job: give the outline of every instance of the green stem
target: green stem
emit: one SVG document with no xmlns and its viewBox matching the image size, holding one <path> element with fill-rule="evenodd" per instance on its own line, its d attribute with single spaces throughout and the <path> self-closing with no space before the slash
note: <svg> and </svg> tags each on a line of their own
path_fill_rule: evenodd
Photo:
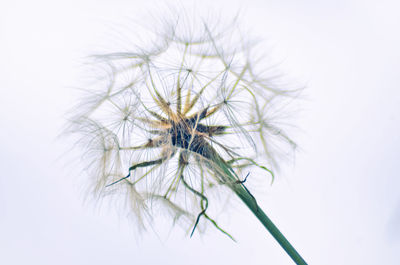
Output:
<svg viewBox="0 0 400 265">
<path fill-rule="evenodd" d="M 240 188 L 232 188 L 233 190 L 239 197 L 248 207 L 264 226 L 278 242 L 281 246 L 292 259 L 296 264 L 307 264 L 301 256 L 279 230 L 269 218 L 257 204 L 254 198 L 248 193 L 249 192 L 240 186 L 242 185 L 236 185 Z"/>
<path fill-rule="evenodd" d="M 307 265 L 305 261 L 290 243 L 279 230 L 269 218 L 258 205 L 255 199 L 240 181 L 238 181 L 238 178 L 231 167 L 224 162 L 220 157 L 218 163 L 217 163 L 225 174 L 224 174 L 228 179 L 229 186 L 236 194 L 247 206 L 264 226 L 270 233 L 278 242 L 281 246 L 292 259 L 296 264 Z"/>
</svg>

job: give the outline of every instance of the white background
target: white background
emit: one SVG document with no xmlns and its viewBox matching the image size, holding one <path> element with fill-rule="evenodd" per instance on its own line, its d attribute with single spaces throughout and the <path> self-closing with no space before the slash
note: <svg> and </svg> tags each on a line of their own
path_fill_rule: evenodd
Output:
<svg viewBox="0 0 400 265">
<path fill-rule="evenodd" d="M 272 51 L 283 57 L 284 70 L 308 82 L 296 124 L 301 130 L 295 137 L 301 148 L 297 154 L 294 166 L 282 171 L 275 184 L 260 197 L 260 205 L 310 264 L 398 264 L 400 257 L 400 180 L 398 170 L 400 151 L 400 91 L 399 87 L 400 53 L 400 5 L 395 1 L 342 1 L 228 1 L 197 3 L 198 8 L 216 8 L 229 16 L 241 8 L 243 21 L 253 32 L 273 42 Z M 87 1 L 1 1 L 0 9 L 0 264 L 277 264 L 291 264 L 290 259 L 245 207 L 238 204 L 225 221 L 225 226 L 237 238 L 238 243 L 233 242 L 210 226 L 205 235 L 196 235 L 190 239 L 175 228 L 168 239 L 158 237 L 150 230 L 139 237 L 124 214 L 105 207 L 95 207 L 91 200 L 84 204 L 85 194 L 80 187 L 85 181 L 67 151 L 72 143 L 66 138 L 56 138 L 65 122 L 65 113 L 75 101 L 74 89 L 80 70 L 81 59 L 98 48 L 95 43 L 110 29 L 106 27 L 143 12 L 162 11 L 161 1 Z"/>
</svg>

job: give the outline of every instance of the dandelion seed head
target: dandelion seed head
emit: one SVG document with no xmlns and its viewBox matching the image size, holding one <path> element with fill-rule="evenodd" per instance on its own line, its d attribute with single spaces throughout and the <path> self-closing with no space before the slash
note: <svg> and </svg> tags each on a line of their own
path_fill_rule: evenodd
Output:
<svg viewBox="0 0 400 265">
<path fill-rule="evenodd" d="M 257 48 L 239 28 L 236 17 L 227 23 L 184 12 L 170 20 L 161 19 L 163 27 L 151 28 L 148 38 L 140 38 L 125 49 L 93 56 L 94 63 L 103 73 L 76 109 L 77 114 L 71 124 L 71 132 L 79 137 L 78 143 L 84 150 L 83 160 L 87 165 L 87 171 L 93 180 L 93 191 L 99 196 L 114 194 L 126 204 L 142 230 L 149 224 L 154 214 L 160 213 L 157 209 L 162 209 L 171 216 L 172 224 L 181 223 L 186 231 L 192 227 L 201 212 L 205 217 L 199 228 L 207 221 L 225 233 L 217 224 L 209 212 L 219 201 L 227 198 L 226 179 L 221 177 L 224 173 L 215 165 L 217 157 L 227 163 L 239 174 L 245 175 L 254 168 L 262 169 L 266 177 L 271 178 L 271 170 L 277 168 L 277 153 L 286 155 L 295 145 L 280 125 L 275 123 L 275 113 L 279 112 L 279 102 L 293 98 L 294 91 L 284 88 L 272 69 L 261 70 Z"/>
</svg>

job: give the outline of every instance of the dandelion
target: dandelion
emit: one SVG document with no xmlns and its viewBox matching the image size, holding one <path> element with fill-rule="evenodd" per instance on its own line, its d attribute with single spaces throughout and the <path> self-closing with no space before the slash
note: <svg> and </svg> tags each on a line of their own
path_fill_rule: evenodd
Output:
<svg viewBox="0 0 400 265">
<path fill-rule="evenodd" d="M 228 191 L 237 195 L 250 209 L 298 265 L 306 263 L 260 208 L 255 198 L 244 184 L 252 169 L 258 168 L 273 180 L 272 168 L 276 168 L 277 162 L 275 154 L 293 148 L 294 144 L 282 129 L 278 128 L 269 114 L 279 111 L 278 103 L 293 96 L 293 90 L 284 89 L 279 76 L 272 76 L 274 69 L 262 70 L 259 63 L 264 58 L 258 56 L 256 46 L 246 40 L 237 28 L 236 21 L 222 26 L 221 20 L 212 24 L 206 19 L 195 20 L 193 16 L 181 17 L 169 23 L 163 21 L 163 31 L 157 31 L 147 39 L 139 40 L 143 43 L 122 51 L 98 55 L 94 57 L 106 74 L 96 89 L 91 90 L 81 105 L 77 107 L 79 115 L 73 119 L 71 131 L 80 136 L 78 143 L 84 147 L 85 154 L 82 160 L 89 163 L 88 170 L 94 181 L 94 191 L 99 195 L 122 194 L 130 206 L 139 224 L 144 228 L 151 217 L 153 207 L 160 206 L 171 214 L 174 222 L 180 222 L 189 227 L 191 237 L 202 222 L 208 222 L 233 240 L 231 235 L 220 226 L 209 212 L 209 207 L 217 202 L 216 196 Z"/>
</svg>

